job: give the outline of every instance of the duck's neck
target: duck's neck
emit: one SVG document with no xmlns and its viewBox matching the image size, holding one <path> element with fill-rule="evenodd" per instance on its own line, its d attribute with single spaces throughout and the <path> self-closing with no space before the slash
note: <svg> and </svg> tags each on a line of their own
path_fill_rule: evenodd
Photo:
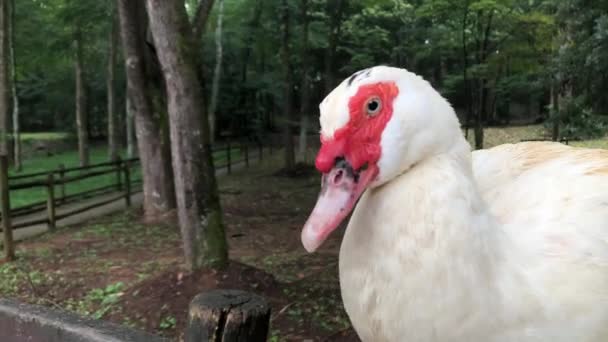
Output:
<svg viewBox="0 0 608 342">
<path fill-rule="evenodd" d="M 365 211 L 364 216 L 372 215 L 379 221 L 389 220 L 395 223 L 377 227 L 369 234 L 383 233 L 391 238 L 398 236 L 403 239 L 409 240 L 408 245 L 413 244 L 414 256 L 425 258 L 425 250 L 432 251 L 431 257 L 441 257 L 440 253 L 444 253 L 444 257 L 489 271 L 491 261 L 501 257 L 502 245 L 504 241 L 501 228 L 490 213 L 479 192 L 472 172 L 471 155 L 468 144 L 463 140 L 445 152 L 437 154 L 415 165 L 409 170 L 383 186 L 369 191 L 358 206 L 356 211 Z M 377 210 L 368 210 L 373 206 Z"/>
<path fill-rule="evenodd" d="M 353 292 L 352 297 L 343 286 L 344 301 L 360 302 L 359 306 L 372 305 L 381 288 L 395 296 L 387 300 L 387 309 L 394 300 L 417 314 L 411 317 L 413 327 L 416 319 L 428 319 L 435 322 L 437 328 L 456 325 L 453 320 L 465 319 L 472 324 L 478 324 L 484 317 L 494 317 L 500 321 L 494 312 L 504 299 L 501 288 L 506 282 L 511 283 L 513 279 L 504 279 L 508 267 L 507 252 L 510 248 L 507 238 L 487 209 L 477 189 L 472 171 L 471 156 L 468 146 L 463 140 L 463 145 L 456 145 L 446 153 L 436 155 L 414 166 L 410 170 L 381 187 L 370 190 L 362 197 L 354 213 L 344 238 L 340 256 L 341 282 L 355 287 L 373 283 L 383 286 L 371 291 L 368 299 Z M 448 309 L 462 308 L 463 312 L 443 312 Z"/>
</svg>

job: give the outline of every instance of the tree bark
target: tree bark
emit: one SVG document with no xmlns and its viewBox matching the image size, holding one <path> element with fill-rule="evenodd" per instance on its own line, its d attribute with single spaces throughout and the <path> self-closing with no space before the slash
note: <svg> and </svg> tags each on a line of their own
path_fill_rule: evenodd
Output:
<svg viewBox="0 0 608 342">
<path fill-rule="evenodd" d="M 110 161 L 116 161 L 118 158 L 117 119 L 115 82 L 116 66 L 116 49 L 118 44 L 117 39 L 117 25 L 114 13 L 111 18 L 112 22 L 109 38 L 108 60 L 107 71 L 107 99 L 108 131 L 108 156 Z"/>
<path fill-rule="evenodd" d="M 8 1 L 2 0 L 0 3 L 0 155 L 9 156 L 10 112 L 11 106 L 10 91 L 11 87 L 10 82 L 10 49 L 9 38 L 10 34 L 9 29 L 9 10 L 10 10 Z"/>
<path fill-rule="evenodd" d="M 163 71 L 167 91 L 170 122 L 171 144 L 179 220 L 187 266 L 192 270 L 207 266 L 222 268 L 227 265 L 228 253 L 222 215 L 209 140 L 208 120 L 202 98 L 202 93 L 197 64 L 198 58 L 191 29 L 183 3 L 177 1 L 155 0 L 145 0 L 150 22 L 150 27 Z"/>
<path fill-rule="evenodd" d="M 215 66 L 212 84 L 212 90 L 209 108 L 209 125 L 210 143 L 214 145 L 216 136 L 216 112 L 218 97 L 222 64 L 223 54 L 222 31 L 223 20 L 224 4 L 224 0 L 219 0 L 219 5 L 217 23 L 215 34 L 216 46 L 216 64 Z"/>
<path fill-rule="evenodd" d="M 147 71 L 150 63 L 146 63 L 145 51 L 147 22 L 143 0 L 117 0 L 120 23 L 120 29 L 123 47 L 127 80 L 127 91 L 128 99 L 127 112 L 134 117 L 138 151 L 141 160 L 143 181 L 143 199 L 144 216 L 146 220 L 152 220 L 171 209 L 176 208 L 174 182 L 171 166 L 171 157 L 167 139 L 164 134 L 161 120 L 163 116 L 154 110 L 153 97 L 158 90 L 154 89 L 155 80 L 150 77 Z M 132 135 L 132 133 L 127 132 L 127 136 Z M 135 139 L 131 138 L 131 145 Z"/>
<path fill-rule="evenodd" d="M 343 0 L 327 0 L 327 14 L 329 18 L 329 30 L 328 45 L 325 56 L 325 93 L 329 93 L 335 86 L 335 70 L 334 61 L 337 49 L 338 41 L 340 33 L 343 9 Z"/>
<path fill-rule="evenodd" d="M 9 28 L 10 14 L 9 1 L 3 0 L 0 3 L 0 213 L 2 217 L 0 219 L 0 227 L 3 232 L 3 248 L 5 256 L 4 261 L 9 262 L 15 260 L 15 252 L 10 215 L 10 202 L 8 178 L 8 159 L 9 149 L 8 142 L 9 134 L 10 100 L 10 91 L 11 87 L 10 82 L 10 35 Z"/>
<path fill-rule="evenodd" d="M 132 105 L 129 94 L 127 88 L 126 92 L 125 107 L 125 123 L 126 133 L 127 153 L 127 157 L 130 159 L 135 157 L 136 150 L 135 147 L 135 140 L 134 119 L 134 115 L 135 109 Z"/>
<path fill-rule="evenodd" d="M 254 40 L 256 32 L 260 22 L 263 6 L 263 0 L 255 0 L 255 6 L 253 10 L 253 15 L 248 25 L 248 34 L 245 39 L 244 49 L 243 54 L 243 64 L 241 72 L 241 82 L 244 84 L 247 80 L 247 75 L 248 67 Z"/>
<path fill-rule="evenodd" d="M 481 75 L 478 82 L 478 107 L 476 113 L 476 118 L 474 134 L 475 142 L 475 149 L 482 149 L 484 141 L 484 125 L 487 120 L 487 104 L 488 93 L 486 75 Z M 482 33 L 482 41 L 478 42 L 477 59 L 477 63 L 480 65 L 486 62 L 488 54 L 488 50 L 491 31 L 494 15 L 494 11 L 490 11 L 486 25 L 482 26 L 481 22 L 483 17 L 483 13 L 481 10 L 478 14 L 478 31 Z"/>
<path fill-rule="evenodd" d="M 216 342 L 225 341 L 235 342 L 266 341 L 269 328 L 271 310 L 267 301 L 263 298 L 254 294 L 237 290 L 216 290 L 197 295 L 190 304 L 189 310 L 188 325 L 184 332 L 184 342 Z"/>
<path fill-rule="evenodd" d="M 305 161 L 306 157 L 307 143 L 307 132 L 309 123 L 310 99 L 310 78 L 309 73 L 310 65 L 309 32 L 308 0 L 301 0 L 301 4 L 302 31 L 303 36 L 302 53 L 302 82 L 301 86 L 300 123 L 299 149 L 298 153 L 302 161 Z"/>
<path fill-rule="evenodd" d="M 208 18 L 210 14 L 214 4 L 214 0 L 200 0 L 199 4 L 194 15 L 192 23 L 193 34 L 195 39 L 199 39 L 204 32 Z"/>
<path fill-rule="evenodd" d="M 9 12 L 10 16 L 8 23 L 8 31 L 10 62 L 11 77 L 10 84 L 11 82 L 12 112 L 13 138 L 13 151 L 14 167 L 15 171 L 19 172 L 22 170 L 20 120 L 19 115 L 19 102 L 17 90 L 16 59 L 14 50 L 15 26 L 14 27 L 15 19 L 15 1 L 11 0 L 9 3 L 10 8 Z"/>
<path fill-rule="evenodd" d="M 83 58 L 82 35 L 80 27 L 77 26 L 74 39 L 75 55 L 75 60 L 74 64 L 75 70 L 76 96 L 76 118 L 78 142 L 78 146 L 80 165 L 85 166 L 89 165 L 89 142 L 87 118 L 87 105 L 85 83 L 83 65 Z"/>
<path fill-rule="evenodd" d="M 284 66 L 284 149 L 285 153 L 284 166 L 287 171 L 295 169 L 295 155 L 292 130 L 293 110 L 292 98 L 293 94 L 292 67 L 289 44 L 290 35 L 289 12 L 289 8 L 287 0 L 282 0 L 282 24 L 283 28 L 282 37 L 282 62 Z"/>
<path fill-rule="evenodd" d="M 461 36 L 462 42 L 463 66 L 463 78 L 465 97 L 466 104 L 465 125 L 465 138 L 468 139 L 469 133 L 470 121 L 472 114 L 472 110 L 470 89 L 468 75 L 468 58 L 469 58 L 467 46 L 466 35 L 466 29 L 468 21 L 469 11 L 469 2 L 467 1 L 464 8 L 462 26 Z"/>
</svg>

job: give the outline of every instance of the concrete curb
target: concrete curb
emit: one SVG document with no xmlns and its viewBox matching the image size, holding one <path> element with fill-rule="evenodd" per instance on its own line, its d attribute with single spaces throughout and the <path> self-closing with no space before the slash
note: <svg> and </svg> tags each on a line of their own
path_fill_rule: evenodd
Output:
<svg viewBox="0 0 608 342">
<path fill-rule="evenodd" d="M 39 306 L 19 303 L 15 301 L 0 298 L 0 341 L 5 342 L 107 342 L 168 342 L 169 340 L 122 326 L 99 320 L 81 317 L 73 313 Z"/>
</svg>

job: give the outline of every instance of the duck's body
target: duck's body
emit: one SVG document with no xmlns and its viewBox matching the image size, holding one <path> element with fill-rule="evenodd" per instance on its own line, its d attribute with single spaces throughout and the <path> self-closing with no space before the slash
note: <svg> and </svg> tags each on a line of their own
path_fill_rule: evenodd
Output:
<svg viewBox="0 0 608 342">
<path fill-rule="evenodd" d="M 592 155 L 606 153 L 571 149 L 560 144 L 530 143 L 505 146 L 473 153 L 474 178 L 467 144 L 463 140 L 461 147 L 423 162 L 383 186 L 368 190 L 359 201 L 346 231 L 340 253 L 340 278 L 344 305 L 362 341 L 608 341 L 608 157 L 603 156 L 603 169 L 598 169 L 597 159 L 592 158 L 578 168 L 563 169 L 586 152 Z M 533 156 L 540 152 L 546 158 L 539 160 Z M 536 159 L 534 165 L 526 164 L 532 158 Z"/>
<path fill-rule="evenodd" d="M 320 198 L 303 230 L 302 240 L 307 250 L 314 251 L 356 204 L 340 249 L 340 280 L 344 305 L 355 329 L 363 341 L 453 342 L 570 341 L 593 342 L 608 341 L 608 151 L 572 148 L 556 143 L 519 143 L 471 153 L 452 108 L 430 85 L 419 77 L 402 69 L 376 67 L 354 75 L 335 89 L 321 105 L 322 147 L 315 165 L 324 175 Z"/>
</svg>

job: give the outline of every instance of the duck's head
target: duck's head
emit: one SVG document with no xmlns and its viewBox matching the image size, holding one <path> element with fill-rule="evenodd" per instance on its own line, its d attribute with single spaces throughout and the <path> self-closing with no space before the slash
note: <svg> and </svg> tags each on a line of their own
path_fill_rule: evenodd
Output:
<svg viewBox="0 0 608 342">
<path fill-rule="evenodd" d="M 422 78 L 403 69 L 383 66 L 378 66 L 357 72 L 345 80 L 326 97 L 320 105 L 321 147 L 316 158 L 315 166 L 322 174 L 322 186 L 318 200 L 302 232 L 302 242 L 307 251 L 314 252 L 352 210 L 359 198 L 366 189 L 380 186 L 403 173 L 427 157 L 446 151 L 462 136 L 459 127 L 459 123 L 449 103 Z"/>
</svg>

